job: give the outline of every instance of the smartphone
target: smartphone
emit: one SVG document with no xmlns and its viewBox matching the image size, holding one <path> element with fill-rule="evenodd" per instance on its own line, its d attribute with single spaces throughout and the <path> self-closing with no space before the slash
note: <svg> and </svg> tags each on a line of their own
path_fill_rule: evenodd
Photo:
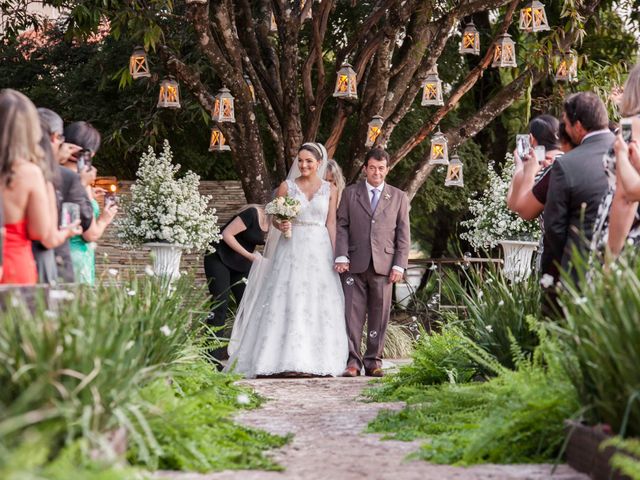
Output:
<svg viewBox="0 0 640 480">
<path fill-rule="evenodd" d="M 105 208 L 107 208 L 118 203 L 118 198 L 115 192 L 106 192 L 104 198 L 104 204 Z"/>
<path fill-rule="evenodd" d="M 81 173 L 90 170 L 92 161 L 91 153 L 89 150 L 83 149 L 78 153 L 77 158 L 77 169 L 78 173 Z"/>
<path fill-rule="evenodd" d="M 530 149 L 530 141 L 529 134 L 517 134 L 516 137 L 516 149 L 518 156 L 523 161 L 526 154 L 527 155 Z"/>
<path fill-rule="evenodd" d="M 537 162 L 541 164 L 544 160 L 545 159 L 546 151 L 545 147 L 539 145 L 534 148 L 534 152 Z"/>
<path fill-rule="evenodd" d="M 630 118 L 623 118 L 620 122 L 620 126 L 621 134 L 623 138 L 626 143 L 630 143 L 632 139 L 632 119 Z"/>
<path fill-rule="evenodd" d="M 80 220 L 80 209 L 78 204 L 69 202 L 63 202 L 61 212 L 60 227 L 64 228 L 75 223 Z"/>
</svg>

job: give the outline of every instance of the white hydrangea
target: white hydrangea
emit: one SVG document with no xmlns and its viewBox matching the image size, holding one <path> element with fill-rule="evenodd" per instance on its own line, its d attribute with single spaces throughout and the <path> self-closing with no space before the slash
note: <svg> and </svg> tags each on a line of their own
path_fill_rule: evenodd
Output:
<svg viewBox="0 0 640 480">
<path fill-rule="evenodd" d="M 118 235 L 126 247 L 134 248 L 146 242 L 161 241 L 182 245 L 189 251 L 193 250 L 198 251 L 210 250 L 211 242 L 220 240 L 217 222 L 216 210 L 208 206 L 211 196 L 201 195 L 199 191 L 200 177 L 189 170 L 182 178 L 175 178 L 181 166 L 172 164 L 172 154 L 169 142 L 165 140 L 161 154 L 156 155 L 151 146 L 142 156 L 136 180 L 131 187 L 131 198 L 124 206 L 124 214 L 118 218 Z"/>
<path fill-rule="evenodd" d="M 479 198 L 469 200 L 470 219 L 460 224 L 469 230 L 461 235 L 461 238 L 469 241 L 473 247 L 477 249 L 494 247 L 502 240 L 537 240 L 540 235 L 540 229 L 537 221 L 525 221 L 509 210 L 506 204 L 506 198 L 510 183 L 515 167 L 512 154 L 507 154 L 502 174 L 498 175 L 495 171 L 493 163 L 489 165 L 488 172 L 489 180 L 487 189 L 480 194 Z"/>
</svg>

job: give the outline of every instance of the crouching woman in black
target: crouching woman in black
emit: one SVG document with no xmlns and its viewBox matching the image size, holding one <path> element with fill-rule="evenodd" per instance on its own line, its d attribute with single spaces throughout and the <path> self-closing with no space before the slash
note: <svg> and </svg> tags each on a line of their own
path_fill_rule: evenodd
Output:
<svg viewBox="0 0 640 480">
<path fill-rule="evenodd" d="M 262 206 L 252 204 L 245 207 L 227 222 L 222 231 L 222 240 L 215 246 L 216 252 L 205 255 L 204 262 L 205 273 L 213 304 L 213 309 L 207 320 L 208 325 L 215 328 L 220 336 L 227 336 L 219 328 L 225 326 L 230 292 L 234 296 L 236 304 L 240 304 L 245 288 L 245 283 L 253 262 L 259 254 L 255 252 L 256 245 L 264 245 L 266 235 L 269 225 L 269 221 Z M 220 360 L 228 358 L 226 346 L 211 351 L 210 355 L 215 359 Z"/>
</svg>

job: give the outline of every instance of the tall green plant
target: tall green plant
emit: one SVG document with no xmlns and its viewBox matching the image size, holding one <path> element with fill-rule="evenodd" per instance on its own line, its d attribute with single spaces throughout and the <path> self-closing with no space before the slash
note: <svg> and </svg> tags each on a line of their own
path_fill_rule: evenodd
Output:
<svg viewBox="0 0 640 480">
<path fill-rule="evenodd" d="M 594 423 L 608 423 L 618 434 L 640 436 L 640 334 L 640 263 L 634 256 L 635 252 L 629 252 L 617 263 L 606 269 L 598 265 L 588 268 L 586 262 L 575 255 L 573 262 L 576 267 L 579 287 L 567 278 L 560 299 L 566 319 L 555 327 L 568 352 L 565 368 L 578 391 L 588 419 Z"/>
<path fill-rule="evenodd" d="M 510 282 L 494 267 L 489 266 L 483 271 L 471 269 L 462 274 L 458 271 L 448 273 L 444 281 L 444 289 L 465 306 L 466 314 L 458 323 L 462 332 L 486 351 L 491 354 L 505 367 L 514 368 L 515 362 L 512 348 L 514 339 L 525 356 L 530 355 L 538 343 L 538 337 L 530 327 L 527 319 L 528 315 L 538 316 L 540 308 L 540 289 L 537 281 L 533 276 L 523 282 Z"/>
<path fill-rule="evenodd" d="M 185 360 L 184 350 L 191 343 L 192 333 L 198 326 L 207 298 L 204 291 L 195 290 L 190 279 L 184 278 L 169 287 L 164 282 L 148 277 L 124 282 L 119 285 L 103 285 L 94 289 L 82 288 L 62 294 L 68 299 L 57 310 L 48 310 L 41 298 L 34 313 L 17 297 L 10 301 L 7 311 L 0 315 L 0 436 L 0 444 L 6 444 L 26 428 L 43 423 L 59 431 L 67 443 L 81 436 L 100 444 L 103 432 L 119 427 L 129 430 L 132 440 L 153 445 L 145 429 L 137 430 L 135 424 L 145 425 L 142 413 L 131 405 L 141 386 L 164 374 L 172 364 Z"/>
</svg>

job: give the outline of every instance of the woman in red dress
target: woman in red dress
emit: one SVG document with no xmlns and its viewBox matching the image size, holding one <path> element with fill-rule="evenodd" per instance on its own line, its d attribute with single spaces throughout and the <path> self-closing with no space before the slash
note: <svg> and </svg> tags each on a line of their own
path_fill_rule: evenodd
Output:
<svg viewBox="0 0 640 480">
<path fill-rule="evenodd" d="M 53 227 L 49 212 L 49 201 L 43 173 L 41 168 L 43 152 L 39 145 L 42 134 L 36 108 L 28 98 L 17 91 L 8 89 L 0 91 L 0 189 L 5 225 L 2 278 L 0 283 L 29 285 L 37 283 L 37 273 L 31 245 L 31 240 L 41 240 Z"/>
</svg>

